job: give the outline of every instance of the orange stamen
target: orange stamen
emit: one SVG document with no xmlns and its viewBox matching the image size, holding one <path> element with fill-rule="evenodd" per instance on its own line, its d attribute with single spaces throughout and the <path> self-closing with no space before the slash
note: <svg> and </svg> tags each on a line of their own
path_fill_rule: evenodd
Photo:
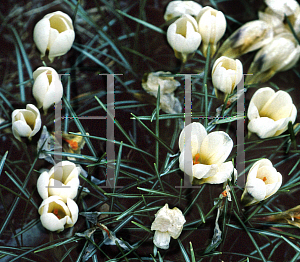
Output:
<svg viewBox="0 0 300 262">
<path fill-rule="evenodd" d="M 64 139 L 70 146 L 73 150 L 77 150 L 78 148 L 78 143 L 77 142 L 72 140 L 68 140 L 64 138 Z"/>
<path fill-rule="evenodd" d="M 60 218 L 60 216 L 58 214 L 58 209 L 54 209 L 53 212 L 54 215 L 58 217 L 57 218 L 61 219 Z"/>
<path fill-rule="evenodd" d="M 264 176 L 262 180 L 265 182 L 267 180 L 266 176 L 265 178 Z"/>
<path fill-rule="evenodd" d="M 200 154 L 198 153 L 197 153 L 194 158 L 193 160 L 193 164 L 199 164 L 200 163 L 199 158 L 200 158 Z"/>
<path fill-rule="evenodd" d="M 227 195 L 227 191 L 225 189 L 222 193 L 222 194 L 225 198 Z"/>
</svg>

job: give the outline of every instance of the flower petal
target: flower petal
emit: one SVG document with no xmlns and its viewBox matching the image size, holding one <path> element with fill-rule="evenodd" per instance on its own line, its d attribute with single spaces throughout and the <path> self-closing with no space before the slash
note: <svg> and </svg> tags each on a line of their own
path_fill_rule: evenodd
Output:
<svg viewBox="0 0 300 262">
<path fill-rule="evenodd" d="M 46 52 L 50 35 L 50 23 L 48 19 L 43 18 L 43 19 L 38 22 L 35 27 L 34 30 L 33 38 L 36 45 L 40 52 L 41 52 L 42 56 L 44 56 Z"/>
<path fill-rule="evenodd" d="M 154 243 L 156 247 L 163 249 L 168 249 L 169 247 L 170 240 L 171 236 L 170 237 L 169 233 L 163 232 L 159 232 L 161 231 L 156 230 L 154 235 L 153 242 Z"/>
<path fill-rule="evenodd" d="M 63 219 L 59 219 L 52 213 L 48 213 L 41 215 L 40 219 L 43 226 L 50 231 L 57 231 L 59 232 L 64 230 L 64 226 L 66 222 L 67 218 L 68 217 L 61 218 Z"/>
<path fill-rule="evenodd" d="M 39 177 L 37 181 L 37 188 L 38 192 L 42 199 L 45 199 L 49 197 L 49 192 L 48 194 L 49 187 L 48 189 L 49 183 L 49 175 L 47 171 L 44 171 Z"/>
<path fill-rule="evenodd" d="M 224 162 L 230 154 L 233 147 L 233 142 L 229 135 L 226 133 L 222 131 L 217 131 L 209 134 L 205 137 L 201 145 L 200 150 L 200 163 L 209 165 L 214 164 L 218 164 L 218 165 Z"/>
<path fill-rule="evenodd" d="M 220 184 L 226 182 L 228 179 L 231 180 L 232 173 L 234 172 L 234 168 L 232 163 L 233 162 L 229 161 L 228 162 L 221 164 L 218 169 L 216 174 L 213 176 L 212 176 L 205 178 L 202 179 L 203 183 L 216 184 Z"/>
<path fill-rule="evenodd" d="M 218 165 L 212 164 L 214 165 L 196 164 L 194 165 L 193 166 L 193 177 L 197 178 L 198 179 L 210 177 L 216 175 L 218 170 Z"/>
</svg>

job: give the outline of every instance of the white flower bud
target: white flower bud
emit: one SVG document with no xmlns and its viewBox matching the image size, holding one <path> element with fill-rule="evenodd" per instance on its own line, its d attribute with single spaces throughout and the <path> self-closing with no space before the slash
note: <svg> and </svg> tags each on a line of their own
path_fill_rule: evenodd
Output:
<svg viewBox="0 0 300 262">
<path fill-rule="evenodd" d="M 37 183 L 37 188 L 42 200 L 54 195 L 61 197 L 62 201 L 66 202 L 68 198 L 73 199 L 76 197 L 78 190 L 79 184 L 79 180 L 80 168 L 73 163 L 69 161 L 61 161 L 51 168 L 49 172 L 45 171 L 39 177 Z"/>
<path fill-rule="evenodd" d="M 61 82 L 57 73 L 53 68 L 49 67 L 40 67 L 33 72 L 34 83 L 32 91 L 33 95 L 37 102 L 37 107 L 39 108 L 43 107 L 44 112 L 47 113 L 48 108 L 55 103 L 57 103 L 61 100 L 63 93 L 63 87 Z"/>
<path fill-rule="evenodd" d="M 282 183 L 282 176 L 273 166 L 270 160 L 266 159 L 261 159 L 253 164 L 248 174 L 246 183 L 244 191 L 241 198 L 242 204 L 246 206 L 256 204 L 263 200 L 268 198 L 277 192 L 280 187 Z"/>
<path fill-rule="evenodd" d="M 43 226 L 50 231 L 55 231 L 60 232 L 64 230 L 64 228 L 72 227 L 77 221 L 78 217 L 78 206 L 73 200 L 68 198 L 65 204 L 59 196 L 51 196 L 44 200 L 41 204 L 38 211 L 41 216 L 40 218 Z"/>
<path fill-rule="evenodd" d="M 218 52 L 217 57 L 224 56 L 232 58 L 235 58 L 252 51 L 256 50 L 269 43 L 273 38 L 273 32 L 272 25 L 264 21 L 256 20 L 247 23 L 238 29 L 223 43 Z"/>
<path fill-rule="evenodd" d="M 170 237 L 174 238 L 172 239 L 177 239 L 180 235 L 182 231 L 183 227 L 183 225 L 186 221 L 181 211 L 176 207 L 172 208 L 174 209 L 169 209 L 168 204 L 164 204 L 166 205 L 158 211 L 155 216 L 155 219 L 151 226 L 151 230 L 156 230 L 154 236 L 153 241 L 155 245 L 159 248 L 164 249 L 168 249 L 169 247 Z"/>
<path fill-rule="evenodd" d="M 201 36 L 198 32 L 198 28 L 196 20 L 192 16 L 188 15 L 184 15 L 178 19 L 173 23 L 169 27 L 167 31 L 167 39 L 170 45 L 174 50 L 176 58 L 181 59 L 184 63 L 188 60 L 188 55 L 195 52 L 199 46 L 201 42 Z"/>
<path fill-rule="evenodd" d="M 219 184 L 231 179 L 231 174 L 236 172 L 231 161 L 225 162 L 233 147 L 233 142 L 229 135 L 222 131 L 215 131 L 208 134 L 203 126 L 199 123 L 194 122 L 186 126 L 182 131 L 179 138 L 179 146 L 181 153 L 179 159 L 179 168 L 192 178 L 200 179 L 196 183 L 202 184 L 204 183 Z M 190 148 L 188 147 L 190 142 Z"/>
<path fill-rule="evenodd" d="M 185 14 L 188 14 L 196 17 L 199 13 L 202 8 L 203 7 L 199 4 L 193 1 L 184 1 L 179 0 L 175 1 L 170 1 L 166 9 L 164 16 L 165 21 L 168 21 L 176 17 L 179 17 Z"/>
<path fill-rule="evenodd" d="M 249 120 L 248 129 L 249 131 L 257 134 L 261 138 L 266 138 L 280 135 L 287 130 L 289 121 L 295 122 L 297 110 L 291 99 L 290 95 L 284 91 L 280 91 L 276 92 L 272 89 L 268 87 L 264 87 L 266 88 L 261 88 L 256 91 L 251 99 L 249 106 L 247 115 Z"/>
<path fill-rule="evenodd" d="M 293 67 L 297 62 L 300 56 L 300 47 L 294 37 L 291 33 L 283 33 L 274 37 L 274 39 L 267 45 L 257 52 L 251 65 L 249 69 L 248 74 L 254 74 L 252 75 L 248 75 L 246 78 L 245 84 L 250 84 L 264 82 L 268 81 L 272 77 L 278 72 L 287 70 Z"/>
<path fill-rule="evenodd" d="M 65 54 L 69 51 L 74 41 L 75 37 L 75 33 L 73 27 L 71 18 L 66 14 L 60 11 L 55 11 L 57 12 L 50 13 L 44 16 L 44 18 L 37 23 L 34 29 L 34 36 L 33 34 L 34 41 L 37 47 L 41 53 L 41 57 L 45 57 L 46 51 L 49 51 L 49 60 L 52 62 L 54 58 Z"/>
<path fill-rule="evenodd" d="M 35 106 L 31 104 L 27 104 L 25 109 L 18 109 L 13 111 L 12 114 L 12 131 L 15 138 L 22 142 L 21 137 L 27 137 L 29 140 L 40 130 L 41 126 L 41 119 L 39 110 Z"/>
<path fill-rule="evenodd" d="M 215 62 L 212 69 L 212 80 L 215 91 L 217 97 L 222 99 L 226 99 L 226 96 L 232 93 L 237 84 L 241 81 L 243 73 L 243 67 L 241 62 L 237 59 L 233 59 L 223 56 L 219 58 L 215 61 Z"/>
<path fill-rule="evenodd" d="M 203 8 L 197 16 L 199 34 L 200 32 L 202 39 L 201 49 L 205 57 L 206 57 L 208 45 L 211 44 L 211 56 L 213 56 L 217 48 L 217 44 L 224 34 L 226 30 L 226 20 L 224 14 L 220 11 L 219 11 L 207 6 Z"/>
</svg>

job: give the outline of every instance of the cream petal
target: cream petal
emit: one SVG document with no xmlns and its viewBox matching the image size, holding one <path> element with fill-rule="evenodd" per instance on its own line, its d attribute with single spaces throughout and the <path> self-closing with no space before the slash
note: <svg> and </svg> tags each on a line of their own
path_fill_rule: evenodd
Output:
<svg viewBox="0 0 300 262">
<path fill-rule="evenodd" d="M 274 136 L 277 130 L 277 123 L 273 120 L 267 117 L 263 117 L 255 119 L 254 119 L 249 122 L 248 125 L 248 130 L 252 132 L 257 134 L 260 138 L 266 138 Z"/>
<path fill-rule="evenodd" d="M 77 205 L 76 202 L 69 198 L 67 200 L 67 204 L 71 214 L 70 218 L 71 216 L 72 224 L 70 225 L 67 226 L 72 226 L 77 222 L 78 218 L 78 214 L 79 210 Z"/>
<path fill-rule="evenodd" d="M 216 184 L 220 184 L 226 182 L 228 179 L 231 180 L 232 174 L 234 172 L 234 168 L 232 163 L 233 162 L 229 161 L 228 162 L 221 164 L 218 169 L 216 174 L 214 176 L 206 177 L 208 178 L 203 178 L 202 181 L 203 183 Z"/>
<path fill-rule="evenodd" d="M 197 122 L 193 122 L 185 127 L 181 132 L 179 138 L 179 148 L 181 152 L 183 150 L 186 138 L 186 136 L 191 137 L 191 142 L 192 152 L 194 156 L 198 151 L 199 153 L 200 146 L 203 140 L 207 135 L 207 133 L 203 125 Z"/>
<path fill-rule="evenodd" d="M 188 151 L 184 149 L 181 153 L 179 159 L 179 165 L 180 169 L 188 175 L 192 177 L 193 175 L 193 161 L 191 151 L 189 154 Z"/>
<path fill-rule="evenodd" d="M 210 41 L 211 36 L 212 20 L 210 11 L 204 10 L 208 7 L 204 7 L 201 11 L 200 13 L 203 13 L 200 18 L 198 24 L 198 30 L 202 38 L 202 41 L 205 43 L 209 43 Z"/>
<path fill-rule="evenodd" d="M 64 170 L 63 180 L 65 184 L 66 184 L 70 181 L 74 179 L 78 179 L 78 177 L 80 173 L 80 168 L 75 166 L 75 168 L 73 168 L 73 171 L 72 169 L 68 176 L 65 176 L 65 172 Z"/>
<path fill-rule="evenodd" d="M 288 117 L 291 114 L 292 110 L 292 100 L 289 94 L 286 92 L 280 90 L 270 98 L 260 111 L 259 109 L 260 116 L 264 117 L 268 117 L 276 121 L 280 119 Z"/>
<path fill-rule="evenodd" d="M 71 48 L 73 44 L 75 38 L 75 34 L 73 30 L 68 30 L 61 33 L 56 37 L 54 42 L 53 42 L 49 51 L 49 59 L 53 57 L 55 57 L 63 55 L 68 52 Z"/>
<path fill-rule="evenodd" d="M 153 242 L 154 243 L 156 247 L 163 249 L 168 249 L 169 247 L 170 240 L 171 236 L 170 237 L 169 233 L 161 232 L 157 230 L 156 230 L 154 235 Z"/>
<path fill-rule="evenodd" d="M 26 123 L 26 122 L 19 120 L 21 121 L 17 121 L 12 124 L 12 130 L 13 134 L 17 140 L 21 141 L 21 138 L 19 137 L 29 137 L 32 132 L 32 130 Z"/>
<path fill-rule="evenodd" d="M 226 133 L 222 131 L 217 131 L 209 134 L 205 137 L 201 145 L 200 150 L 200 163 L 209 165 L 214 164 L 218 164 L 218 165 L 224 162 L 230 154 L 233 147 L 233 142 L 229 135 Z"/>
<path fill-rule="evenodd" d="M 50 28 L 49 33 L 49 40 L 48 45 L 47 47 L 49 51 L 51 50 L 52 46 L 59 34 L 59 33 L 56 29 L 52 28 Z"/>
<path fill-rule="evenodd" d="M 33 95 L 37 102 L 37 107 L 40 108 L 43 106 L 43 102 L 45 98 L 45 96 L 47 92 L 49 87 L 49 83 L 47 75 L 46 76 L 47 71 L 45 71 L 37 76 L 34 83 L 32 91 L 33 93 Z"/>
<path fill-rule="evenodd" d="M 194 165 L 193 166 L 193 177 L 197 178 L 198 179 L 214 176 L 217 173 L 218 167 L 217 165 L 210 165 L 200 164 L 196 164 Z"/>
<path fill-rule="evenodd" d="M 52 213 L 48 213 L 41 215 L 40 219 L 43 226 L 50 231 L 57 231 L 59 232 L 64 230 L 64 226 L 66 222 L 67 218 L 68 217 L 61 218 L 63 219 L 59 219 Z"/>
<path fill-rule="evenodd" d="M 266 188 L 265 183 L 260 179 L 256 178 L 254 179 L 248 180 L 246 184 L 245 189 L 254 199 L 254 200 L 258 202 L 264 200 L 266 196 Z"/>
<path fill-rule="evenodd" d="M 39 21 L 36 25 L 34 29 L 33 38 L 36 45 L 40 52 L 41 52 L 42 56 L 44 56 L 46 52 L 49 40 L 50 34 L 50 23 L 48 19 L 43 18 L 43 19 Z"/>
<path fill-rule="evenodd" d="M 275 91 L 269 87 L 264 87 L 266 88 L 261 88 L 256 91 L 252 97 L 250 102 L 249 107 L 250 113 L 251 111 L 251 109 L 250 108 L 255 106 L 259 112 L 275 93 Z M 248 112 L 248 117 L 251 121 L 253 119 L 249 113 Z"/>
<path fill-rule="evenodd" d="M 267 198 L 274 194 L 278 191 L 282 184 L 282 176 L 278 171 L 278 178 L 277 176 L 278 181 L 272 185 L 274 185 L 275 186 L 267 185 L 266 186 L 266 198 Z"/>
<path fill-rule="evenodd" d="M 49 197 L 48 189 L 49 183 L 49 175 L 47 171 L 44 171 L 39 177 L 37 181 L 37 188 L 38 192 L 42 199 L 45 199 Z"/>
</svg>

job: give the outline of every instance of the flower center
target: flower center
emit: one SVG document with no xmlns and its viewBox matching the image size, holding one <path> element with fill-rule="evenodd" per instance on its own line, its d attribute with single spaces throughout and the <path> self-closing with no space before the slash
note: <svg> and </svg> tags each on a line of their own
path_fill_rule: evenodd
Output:
<svg viewBox="0 0 300 262">
<path fill-rule="evenodd" d="M 54 215 L 57 216 L 58 219 L 62 219 L 61 218 L 58 214 L 58 209 L 54 209 L 53 212 Z"/>
<path fill-rule="evenodd" d="M 197 153 L 194 158 L 193 161 L 194 166 L 195 164 L 199 164 L 200 162 L 199 157 L 200 159 L 200 155 L 201 154 Z"/>
<path fill-rule="evenodd" d="M 265 178 L 264 176 L 262 180 L 265 182 L 267 180 L 266 176 Z"/>
</svg>

